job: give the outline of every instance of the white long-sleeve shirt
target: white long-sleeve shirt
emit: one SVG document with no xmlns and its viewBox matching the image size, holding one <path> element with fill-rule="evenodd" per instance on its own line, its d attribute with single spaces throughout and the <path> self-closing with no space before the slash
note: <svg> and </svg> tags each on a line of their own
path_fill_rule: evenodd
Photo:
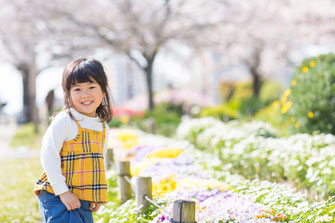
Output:
<svg viewBox="0 0 335 223">
<path fill-rule="evenodd" d="M 61 161 L 60 152 L 64 141 L 68 141 L 74 139 L 77 135 L 78 131 L 78 127 L 75 121 L 70 117 L 68 113 L 64 112 L 60 112 L 53 120 L 47 130 L 43 137 L 42 143 L 41 154 L 41 162 L 42 166 L 46 173 L 47 177 L 54 192 L 56 196 L 69 190 L 65 182 L 65 178 L 62 174 L 61 165 Z M 97 131 L 103 131 L 103 126 L 99 117 L 89 117 L 82 114 L 78 112 L 74 109 L 71 109 L 71 112 L 78 121 L 82 128 L 91 129 Z M 107 124 L 106 125 L 106 140 L 103 149 L 103 157 L 106 157 L 107 148 L 109 131 Z"/>
</svg>

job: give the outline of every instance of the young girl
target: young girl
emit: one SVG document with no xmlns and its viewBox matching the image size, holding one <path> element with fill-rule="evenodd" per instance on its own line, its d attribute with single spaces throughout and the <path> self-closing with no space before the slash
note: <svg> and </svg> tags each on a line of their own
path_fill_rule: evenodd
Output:
<svg viewBox="0 0 335 223">
<path fill-rule="evenodd" d="M 102 203 L 107 203 L 107 185 L 106 181 L 104 159 L 107 149 L 108 130 L 107 123 L 112 119 L 112 114 L 109 97 L 108 81 L 102 65 L 99 61 L 91 59 L 82 58 L 73 61 L 68 64 L 64 71 L 62 79 L 62 86 L 64 93 L 64 98 L 65 108 L 53 120 L 46 132 L 43 138 L 41 152 L 41 162 L 44 172 L 35 185 L 34 192 L 38 195 L 40 212 L 42 217 L 43 222 L 71 223 L 84 222 L 93 222 L 92 212 L 98 211 Z"/>
</svg>

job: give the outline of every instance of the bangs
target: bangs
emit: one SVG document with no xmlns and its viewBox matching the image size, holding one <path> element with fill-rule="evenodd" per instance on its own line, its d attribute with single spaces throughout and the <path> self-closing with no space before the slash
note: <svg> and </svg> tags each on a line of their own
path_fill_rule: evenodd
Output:
<svg viewBox="0 0 335 223">
<path fill-rule="evenodd" d="M 71 86 L 73 86 L 76 84 L 81 83 L 85 83 L 90 82 L 88 83 L 93 83 L 95 78 L 93 77 L 96 76 L 91 74 L 94 73 L 86 70 L 78 69 L 76 69 L 68 76 L 66 86 L 67 90 L 70 90 L 71 88 Z"/>
</svg>

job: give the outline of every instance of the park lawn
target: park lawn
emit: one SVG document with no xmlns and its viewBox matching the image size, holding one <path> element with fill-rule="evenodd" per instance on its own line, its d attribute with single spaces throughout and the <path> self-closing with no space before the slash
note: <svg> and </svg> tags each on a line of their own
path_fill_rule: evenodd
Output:
<svg viewBox="0 0 335 223">
<path fill-rule="evenodd" d="M 43 135 L 45 131 L 40 125 L 39 128 L 39 133 L 35 133 L 34 130 L 34 125 L 31 123 L 27 123 L 29 124 L 20 125 L 17 130 L 17 131 L 9 143 L 10 147 L 13 148 L 17 148 L 21 146 L 23 146 L 27 147 L 31 149 L 40 149 Z"/>
<path fill-rule="evenodd" d="M 39 156 L 29 158 L 1 159 L 0 182 L 0 222 L 21 222 L 38 223 L 42 222 L 41 219 L 38 207 L 38 200 L 33 190 L 34 184 L 42 172 Z"/>
</svg>

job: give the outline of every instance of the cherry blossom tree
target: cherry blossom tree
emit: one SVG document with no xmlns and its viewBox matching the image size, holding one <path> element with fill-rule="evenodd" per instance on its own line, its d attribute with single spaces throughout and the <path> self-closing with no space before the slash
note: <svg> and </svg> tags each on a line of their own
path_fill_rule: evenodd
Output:
<svg viewBox="0 0 335 223">
<path fill-rule="evenodd" d="M 2 54 L 3 59 L 17 69 L 21 74 L 23 82 L 23 120 L 26 122 L 34 121 L 35 125 L 35 131 L 37 131 L 38 114 L 35 102 L 36 96 L 35 87 L 35 80 L 38 73 L 40 71 L 36 64 L 37 52 L 37 46 L 40 39 L 39 33 L 41 28 L 39 25 L 38 21 L 31 13 L 33 10 L 28 3 L 28 1 L 24 1 L 12 0 L 14 1 L 1 0 L 0 19 L 0 40 L 4 54 Z"/>
<path fill-rule="evenodd" d="M 65 27 L 60 27 L 63 33 L 72 32 L 77 32 L 81 37 L 96 38 L 98 42 L 118 53 L 125 55 L 139 67 L 145 75 L 149 105 L 149 109 L 154 109 L 153 96 L 153 82 L 152 78 L 153 68 L 157 56 L 163 47 L 167 47 L 170 41 L 179 41 L 194 48 L 199 47 L 205 47 L 213 44 L 215 34 L 214 30 L 221 24 L 219 13 L 216 9 L 216 2 L 209 1 L 209 2 L 190 0 L 186 1 L 166 0 L 152 1 L 146 0 L 140 1 L 132 0 L 94 1 L 83 0 L 79 1 L 54 1 L 53 4 L 49 2 L 45 5 L 49 14 L 54 14 L 53 20 L 58 24 L 61 19 L 68 25 Z"/>
<path fill-rule="evenodd" d="M 78 50 L 60 50 L 55 43 L 57 43 L 57 36 L 49 30 L 46 25 L 45 14 L 41 13 L 43 11 L 40 6 L 42 5 L 40 0 L 0 0 L 1 7 L 0 10 L 0 48 L 2 51 L 1 58 L 7 63 L 13 66 L 22 75 L 23 89 L 23 117 L 20 117 L 24 123 L 33 122 L 35 127 L 35 132 L 38 132 L 38 121 L 39 123 L 38 110 L 36 104 L 36 77 L 43 71 L 60 62 L 64 58 L 72 56 L 73 55 L 67 55 L 63 52 L 81 52 Z"/>
<path fill-rule="evenodd" d="M 278 69 L 278 67 L 289 67 L 295 65 L 291 55 L 293 51 L 301 49 L 309 45 L 320 45 L 334 48 L 335 44 L 335 5 L 333 1 L 329 0 L 310 1 L 298 0 L 280 0 L 276 1 L 258 0 L 247 1 L 239 0 L 224 0 L 219 2 L 226 7 L 224 22 L 221 26 L 220 32 L 222 37 L 222 41 L 218 50 L 224 53 L 226 57 L 238 63 L 247 65 L 252 76 L 254 96 L 258 96 L 262 83 L 262 79 L 266 76 L 273 75 Z"/>
</svg>

